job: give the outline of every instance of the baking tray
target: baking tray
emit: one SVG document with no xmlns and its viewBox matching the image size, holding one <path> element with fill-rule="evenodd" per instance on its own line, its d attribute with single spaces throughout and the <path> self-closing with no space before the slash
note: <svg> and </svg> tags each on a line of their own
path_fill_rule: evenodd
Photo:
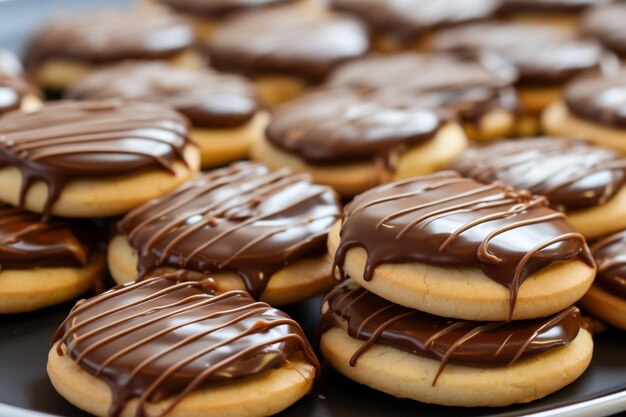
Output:
<svg viewBox="0 0 626 417">
<path fill-rule="evenodd" d="M 417 416 L 432 417 L 453 415 L 457 417 L 483 416 L 500 417 L 528 416 L 543 417 L 553 416 L 596 417 L 616 414 L 626 409 L 626 334 L 612 328 L 594 338 L 596 347 L 591 365 L 582 377 L 566 388 L 541 400 L 529 404 L 499 408 L 463 408 L 428 405 L 408 400 L 401 400 L 365 387 L 349 380 L 323 364 L 321 377 L 317 382 L 312 393 L 281 414 L 281 416 L 306 417 L 352 417 Z M 45 416 L 84 417 L 89 415 L 75 408 L 55 392 L 46 375 L 46 363 L 50 337 L 58 325 L 66 316 L 73 303 L 63 305 L 28 314 L 0 316 L 0 417 L 41 417 Z M 70 9 L 128 4 L 129 0 L 0 0 L 0 45 L 20 53 L 28 36 L 42 18 L 51 13 Z M 310 338 L 314 340 L 315 327 L 319 317 L 320 297 L 284 309 L 301 323 Z"/>
</svg>

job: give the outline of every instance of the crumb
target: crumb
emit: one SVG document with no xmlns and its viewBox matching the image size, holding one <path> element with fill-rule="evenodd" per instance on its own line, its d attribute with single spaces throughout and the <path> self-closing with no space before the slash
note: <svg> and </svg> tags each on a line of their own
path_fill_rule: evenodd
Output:
<svg viewBox="0 0 626 417">
<path fill-rule="evenodd" d="M 318 395 L 318 399 L 323 400 L 327 399 L 326 398 L 324 395 L 320 394 Z"/>
</svg>

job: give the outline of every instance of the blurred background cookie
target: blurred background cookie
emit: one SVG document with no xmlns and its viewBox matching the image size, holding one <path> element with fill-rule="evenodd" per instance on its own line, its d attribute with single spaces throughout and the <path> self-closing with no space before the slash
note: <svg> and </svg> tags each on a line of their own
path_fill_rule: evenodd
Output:
<svg viewBox="0 0 626 417">
<path fill-rule="evenodd" d="M 517 22 L 532 23 L 536 23 L 546 25 L 551 25 L 574 32 L 578 30 L 580 19 L 584 12 L 596 6 L 609 3 L 612 0 L 501 0 L 501 4 L 498 13 L 503 17 Z"/>
<path fill-rule="evenodd" d="M 26 80 L 23 71 L 22 65 L 17 57 L 11 51 L 0 48 L 0 115 L 9 111 L 20 109 L 24 111 L 33 111 L 37 109 L 41 106 L 41 92 Z"/>
</svg>

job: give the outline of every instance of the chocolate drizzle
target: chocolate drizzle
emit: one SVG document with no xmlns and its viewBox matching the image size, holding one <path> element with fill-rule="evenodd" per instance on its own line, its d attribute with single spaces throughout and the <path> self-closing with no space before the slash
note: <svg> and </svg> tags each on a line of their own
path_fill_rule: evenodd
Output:
<svg viewBox="0 0 626 417">
<path fill-rule="evenodd" d="M 343 269 L 345 257 L 351 248 L 362 247 L 368 255 L 363 275 L 364 280 L 372 280 L 376 266 L 387 263 L 423 263 L 441 266 L 478 267 L 490 278 L 510 290 L 510 318 L 513 313 L 519 289 L 524 280 L 532 274 L 553 264 L 580 258 L 593 268 L 594 262 L 583 236 L 575 231 L 562 214 L 549 208 L 545 197 L 534 196 L 527 191 L 519 191 L 498 183 L 486 185 L 461 177 L 456 172 L 446 171 L 426 176 L 418 177 L 377 187 L 356 197 L 345 209 L 339 244 L 334 259 L 333 270 L 339 269 L 340 277 L 346 278 Z"/>
<path fill-rule="evenodd" d="M 161 3 L 166 5 L 176 11 L 192 15 L 213 18 L 218 18 L 234 12 L 252 11 L 262 7 L 265 7 L 292 2 L 295 0 L 203 0 L 157 0 Z"/>
<path fill-rule="evenodd" d="M 545 318 L 510 322 L 478 322 L 449 319 L 406 308 L 392 303 L 355 285 L 353 281 L 347 281 L 332 290 L 326 297 L 323 304 L 329 306 L 320 323 L 320 334 L 335 326 L 346 330 L 349 336 L 367 342 L 355 352 L 350 361 L 350 366 L 355 366 L 360 356 L 376 344 L 386 345 L 413 354 L 439 360 L 440 367 L 432 383 L 434 385 L 448 363 L 477 367 L 505 367 L 527 358 L 536 356 L 567 345 L 576 338 L 581 327 L 580 312 L 575 306 Z"/>
<path fill-rule="evenodd" d="M 583 31 L 600 40 L 605 46 L 619 54 L 622 58 L 626 57 L 626 28 L 623 23 L 626 18 L 626 4 L 619 2 L 615 2 L 602 7 L 598 7 L 591 9 L 585 14 L 581 24 Z"/>
<path fill-rule="evenodd" d="M 184 268 L 207 274 L 223 271 L 234 272 L 242 278 L 248 291 L 256 298 L 261 295 L 274 272 L 304 256 L 321 253 L 324 247 L 328 230 L 341 213 L 337 197 L 330 188 L 311 184 L 308 175 L 293 175 L 285 169 L 272 172 L 264 166 L 252 163 L 237 163 L 225 168 L 216 170 L 188 182 L 173 192 L 136 209 L 120 221 L 118 229 L 139 252 L 138 273 L 142 276 L 158 267 Z"/>
<path fill-rule="evenodd" d="M 8 113 L 0 119 L 0 168 L 15 166 L 21 171 L 22 179 L 20 198 L 20 206 L 24 205 L 26 194 L 35 182 L 42 181 L 48 185 L 48 195 L 44 210 L 44 217 L 49 218 L 54 203 L 58 198 L 64 185 L 69 179 L 124 174 L 143 169 L 159 169 L 173 172 L 172 164 L 176 161 L 184 162 L 183 150 L 189 143 L 187 132 L 187 120 L 175 111 L 157 104 L 125 102 L 118 100 L 102 100 L 81 102 L 65 101 L 48 104 L 37 112 L 27 113 L 16 111 Z"/>
<path fill-rule="evenodd" d="M 170 105 L 190 119 L 195 127 L 222 128 L 236 127 L 247 123 L 257 111 L 259 107 L 255 93 L 251 85 L 243 78 L 233 75 L 222 74 L 206 69 L 188 69 L 180 68 L 161 62 L 124 62 L 117 65 L 105 68 L 90 74 L 73 85 L 66 95 L 67 98 L 82 100 L 120 98 L 161 103 Z"/>
<path fill-rule="evenodd" d="M 203 282 L 188 281 L 178 282 L 179 274 L 171 274 L 117 287 L 90 299 L 78 302 L 52 338 L 52 344 L 57 343 L 57 354 L 64 355 L 63 345 L 71 358 L 87 372 L 105 381 L 112 391 L 112 403 L 108 413 L 110 417 L 119 416 L 127 402 L 134 398 L 138 399 L 136 417 L 146 417 L 145 405 L 173 397 L 173 402 L 156 415 L 164 416 L 193 391 L 216 383 L 231 382 L 279 368 L 287 363 L 292 354 L 302 353 L 307 361 L 319 368 L 319 364 L 299 325 L 285 314 L 264 303 L 254 301 L 243 291 L 233 291 L 215 296 Z"/>
<path fill-rule="evenodd" d="M 457 171 L 480 182 L 487 183 L 495 181 L 501 181 L 518 189 L 527 189 L 533 193 L 546 196 L 553 208 L 563 211 L 582 209 L 604 204 L 619 191 L 626 182 L 626 159 L 612 150 L 595 146 L 585 141 L 568 138 L 545 138 L 516 139 L 496 142 L 483 146 L 475 146 L 469 149 L 453 167 Z"/>
<path fill-rule="evenodd" d="M 564 89 L 564 96 L 566 104 L 569 110 L 576 115 L 599 124 L 621 128 L 626 128 L 626 69 L 610 74 L 605 74 L 598 72 L 583 75 L 571 81 Z"/>
<path fill-rule="evenodd" d="M 595 283 L 617 296 L 626 299 L 626 231 L 622 231 L 600 240 L 590 247 L 597 264 L 598 270 Z"/>
</svg>

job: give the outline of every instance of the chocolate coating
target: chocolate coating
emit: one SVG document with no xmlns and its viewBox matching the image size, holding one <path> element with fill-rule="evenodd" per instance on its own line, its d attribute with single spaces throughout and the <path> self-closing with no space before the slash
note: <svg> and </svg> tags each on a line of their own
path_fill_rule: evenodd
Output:
<svg viewBox="0 0 626 417">
<path fill-rule="evenodd" d="M 510 139 L 482 146 L 475 146 L 467 150 L 454 166 L 455 170 L 480 182 L 486 183 L 501 181 L 518 189 L 526 189 L 533 193 L 546 196 L 553 208 L 564 211 L 583 209 L 603 204 L 616 194 L 626 182 L 626 160 L 618 153 L 612 150 L 596 146 L 587 142 L 570 138 L 547 138 Z"/>
<path fill-rule="evenodd" d="M 192 26 L 185 20 L 173 15 L 159 12 L 143 13 L 129 9 L 97 9 L 55 16 L 44 22 L 31 39 L 27 51 L 25 62 L 28 71 L 34 70 L 37 65 L 50 58 L 70 59 L 97 64 L 113 62 L 128 59 L 148 59 L 165 58 L 183 51 L 192 45 L 194 40 L 194 32 Z"/>
<path fill-rule="evenodd" d="M 584 238 L 565 219 L 564 215 L 549 208 L 546 199 L 496 183 L 485 185 L 451 171 L 444 171 L 432 175 L 417 177 L 377 187 L 357 196 L 344 210 L 340 241 L 333 263 L 344 278 L 343 266 L 348 250 L 357 247 L 364 248 L 368 255 L 363 276 L 364 280 L 372 280 L 376 266 L 389 263 L 422 263 L 440 266 L 480 268 L 489 278 L 510 290 L 510 317 L 514 310 L 519 288 L 527 277 L 553 264 L 581 258 L 593 268 L 594 263 Z"/>
<path fill-rule="evenodd" d="M 573 80 L 565 86 L 563 95 L 568 109 L 575 115 L 599 124 L 613 127 L 626 128 L 626 69 L 614 73 L 608 74 L 597 72 L 583 75 Z"/>
<path fill-rule="evenodd" d="M 183 116 L 167 107 L 158 104 L 126 102 L 119 100 L 103 100 L 99 101 L 63 101 L 47 104 L 40 111 L 29 113 L 15 111 L 5 114 L 0 120 L 0 168 L 15 166 L 20 170 L 23 178 L 19 206 L 23 206 L 25 197 L 32 184 L 40 180 L 48 185 L 48 196 L 44 211 L 45 217 L 49 216 L 52 206 L 59 196 L 64 184 L 71 178 L 104 177 L 130 173 L 144 169 L 157 169 L 171 171 L 174 161 L 184 161 L 182 151 L 189 143 L 187 132 L 187 121 Z"/>
<path fill-rule="evenodd" d="M 520 77 L 519 82 L 523 84 L 548 84 L 561 83 L 584 71 L 597 68 L 603 65 L 617 64 L 613 56 L 607 54 L 601 44 L 593 40 L 576 38 L 569 32 L 552 26 L 526 23 L 496 22 L 485 22 L 458 26 L 443 30 L 433 35 L 432 46 L 435 50 L 462 51 L 488 50 L 499 54 L 517 67 Z"/>
<path fill-rule="evenodd" d="M 601 41 L 605 46 L 619 54 L 622 58 L 626 57 L 626 27 L 624 24 L 626 17 L 626 4 L 618 2 L 607 5 L 603 7 L 594 8 L 585 14 L 581 25 L 583 30 Z"/>
<path fill-rule="evenodd" d="M 362 354 L 376 344 L 386 345 L 413 354 L 438 360 L 442 363 L 433 382 L 433 386 L 447 364 L 451 363 L 481 368 L 510 366 L 520 360 L 536 356 L 567 345 L 576 338 L 581 327 L 580 312 L 575 306 L 545 318 L 508 322 L 477 322 L 444 318 L 394 304 L 363 289 L 350 280 L 334 288 L 324 300 L 328 308 L 320 323 L 321 334 L 333 326 L 345 329 L 349 336 L 366 342 L 351 358 L 350 365 L 354 366 Z"/>
<path fill-rule="evenodd" d="M 293 2 L 295 0 L 157 0 L 161 3 L 166 5 L 176 11 L 196 16 L 208 17 L 213 18 L 218 18 L 231 13 L 241 11 L 249 11 L 263 7 Z"/>
<path fill-rule="evenodd" d="M 441 112 L 422 104 L 414 97 L 349 90 L 327 90 L 305 95 L 277 109 L 266 131 L 267 138 L 271 143 L 288 152 L 296 154 L 308 162 L 315 164 L 336 163 L 358 160 L 383 160 L 388 163 L 395 153 L 401 152 L 408 147 L 431 139 L 449 117 Z"/>
<path fill-rule="evenodd" d="M 38 215 L 0 203 L 0 269 L 29 269 L 37 267 L 67 267 L 82 266 L 87 264 L 96 248 L 101 234 L 94 224 L 84 221 L 55 218 L 46 223 L 41 222 Z"/>
<path fill-rule="evenodd" d="M 626 300 L 626 231 L 622 231 L 602 239 L 590 247 L 597 264 L 598 272 L 594 283 L 599 285 L 611 293 Z"/>
<path fill-rule="evenodd" d="M 525 13 L 548 14 L 578 13 L 590 7 L 608 3 L 610 0 L 501 0 L 500 11 L 506 13 L 515 13 L 520 12 Z"/>
<path fill-rule="evenodd" d="M 319 82 L 337 65 L 343 61 L 363 55 L 370 48 L 367 30 L 361 22 L 350 17 L 331 13 L 315 6 L 296 5 L 273 8 L 252 13 L 247 13 L 232 17 L 216 30 L 210 42 L 208 49 L 212 66 L 220 70 L 246 74 L 252 76 L 266 74 L 275 74 L 290 75 L 312 82 Z"/>
<path fill-rule="evenodd" d="M 328 84 L 332 87 L 346 87 L 367 91 L 380 89 L 391 90 L 397 95 L 413 94 L 420 97 L 420 101 L 429 103 L 434 106 L 450 108 L 465 122 L 475 122 L 492 109 L 504 109 L 515 113 L 518 109 L 517 98 L 511 84 L 517 79 L 517 72 L 515 68 L 495 55 L 486 53 L 463 56 L 450 54 L 424 54 L 408 52 L 391 55 L 371 55 L 342 65 L 329 77 Z"/>
<path fill-rule="evenodd" d="M 52 343 L 60 342 L 56 352 L 63 356 L 62 344 L 67 348 L 67 353 L 82 369 L 106 382 L 113 394 L 109 417 L 119 416 L 126 403 L 132 399 L 139 399 L 137 417 L 146 416 L 145 405 L 172 397 L 173 403 L 155 415 L 164 416 L 192 391 L 219 383 L 232 382 L 282 367 L 292 355 L 301 352 L 310 363 L 320 367 L 299 325 L 285 314 L 264 303 L 254 301 L 245 292 L 232 291 L 214 297 L 203 282 L 178 282 L 175 275 L 167 275 L 115 288 L 92 298 L 78 302 L 52 338 Z"/>
<path fill-rule="evenodd" d="M 39 92 L 32 86 L 24 80 L 22 67 L 17 57 L 11 52 L 5 49 L 0 48 L 0 115 L 9 111 L 20 108 L 23 98 L 28 95 L 38 96 Z"/>
<path fill-rule="evenodd" d="M 330 188 L 311 184 L 308 175 L 291 175 L 288 170 L 271 171 L 263 165 L 243 162 L 211 172 L 188 182 L 173 192 L 133 210 L 117 224 L 119 231 L 127 236 L 129 242 L 138 252 L 140 277 L 160 266 L 187 269 L 207 274 L 223 271 L 231 271 L 241 276 L 249 292 L 256 298 L 261 295 L 273 273 L 285 266 L 305 256 L 323 253 L 328 230 L 341 213 L 337 197 Z"/>
<path fill-rule="evenodd" d="M 75 83 L 65 96 L 70 99 L 85 100 L 115 98 L 119 98 L 168 104 L 189 118 L 195 127 L 220 128 L 236 127 L 247 123 L 258 110 L 259 106 L 253 87 L 244 79 L 234 75 L 221 74 L 207 69 L 183 69 L 161 62 L 125 62 L 96 71 Z"/>
</svg>

